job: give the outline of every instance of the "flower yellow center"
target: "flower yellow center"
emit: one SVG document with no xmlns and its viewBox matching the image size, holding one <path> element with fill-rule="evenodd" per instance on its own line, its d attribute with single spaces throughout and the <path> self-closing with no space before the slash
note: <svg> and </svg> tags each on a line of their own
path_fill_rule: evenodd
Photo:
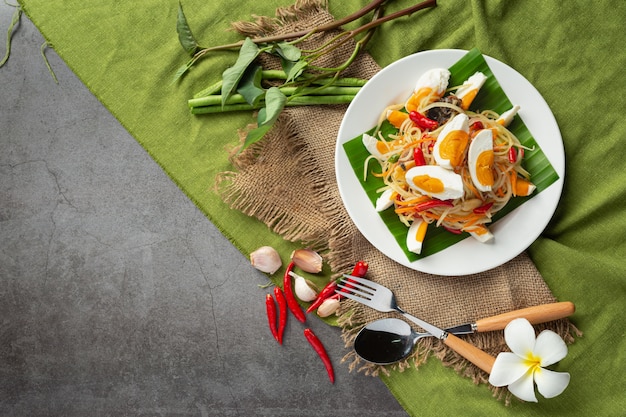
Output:
<svg viewBox="0 0 626 417">
<path fill-rule="evenodd" d="M 529 369 L 530 372 L 537 370 L 541 368 L 540 363 L 541 365 L 541 358 L 536 356 L 531 353 L 530 353 L 526 355 L 524 362 L 524 363 Z"/>
</svg>

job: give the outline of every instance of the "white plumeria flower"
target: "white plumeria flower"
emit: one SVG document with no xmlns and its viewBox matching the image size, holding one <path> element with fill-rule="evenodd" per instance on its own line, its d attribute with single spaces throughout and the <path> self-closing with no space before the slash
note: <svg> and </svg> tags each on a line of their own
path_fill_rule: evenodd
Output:
<svg viewBox="0 0 626 417">
<path fill-rule="evenodd" d="M 536 338 L 534 329 L 527 319 L 520 318 L 512 321 L 507 325 L 504 331 L 505 340 L 512 352 L 502 352 L 497 357 L 489 378 L 489 383 L 497 387 L 506 386 L 512 394 L 525 401 L 537 402 L 534 386 L 535 382 L 539 393 L 546 398 L 551 398 L 559 395 L 566 389 L 570 380 L 570 374 L 565 372 L 556 372 L 543 368 L 558 362 L 567 355 L 567 346 L 560 336 L 551 330 L 544 330 Z"/>
</svg>

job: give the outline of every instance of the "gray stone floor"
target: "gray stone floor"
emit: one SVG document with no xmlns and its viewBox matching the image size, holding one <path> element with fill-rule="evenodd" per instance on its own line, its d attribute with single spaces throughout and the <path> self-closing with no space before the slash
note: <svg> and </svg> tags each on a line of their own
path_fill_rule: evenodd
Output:
<svg viewBox="0 0 626 417">
<path fill-rule="evenodd" d="M 348 372 L 347 366 L 338 362 L 345 352 L 338 330 L 312 319 L 310 325 L 325 343 L 336 364 L 337 382 L 331 386 L 321 363 L 302 336 L 300 325 L 288 326 L 285 346 L 279 347 L 268 334 L 263 302 L 264 292 L 256 286 L 266 280 L 250 267 L 248 259 L 236 250 L 170 180 L 137 143 L 49 48 L 46 53 L 60 83 L 55 85 L 39 52 L 44 38 L 24 15 L 14 34 L 11 58 L 0 71 L 0 416 L 381 416 L 403 416 L 407 415 L 379 379 Z M 14 9 L 0 1 L 0 55 L 4 54 L 5 35 Z"/>
</svg>

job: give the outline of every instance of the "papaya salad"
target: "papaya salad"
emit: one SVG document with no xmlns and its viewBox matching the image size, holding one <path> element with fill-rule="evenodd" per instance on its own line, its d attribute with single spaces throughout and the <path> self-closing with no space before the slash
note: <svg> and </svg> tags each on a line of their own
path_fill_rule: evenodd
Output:
<svg viewBox="0 0 626 417">
<path fill-rule="evenodd" d="M 377 211 L 394 210 L 400 220 L 408 229 L 406 241 L 408 250 L 420 254 L 428 227 L 441 227 L 454 234 L 468 233 L 483 244 L 495 238 L 488 228 L 493 216 L 514 196 L 529 196 L 536 188 L 530 179 L 530 175 L 522 166 L 525 148 L 507 128 L 518 112 L 520 106 L 515 106 L 501 114 L 488 110 L 475 112 L 468 109 L 488 77 L 477 71 L 460 86 L 448 87 L 450 73 L 447 69 L 435 68 L 422 75 L 406 102 L 388 106 L 382 113 L 377 126 L 371 134 L 363 134 L 362 141 L 369 154 L 364 165 L 364 179 L 369 175 L 380 176 L 385 186 L 376 191 L 380 194 L 375 203 Z M 386 122 L 392 125 L 391 132 L 380 127 Z"/>
</svg>

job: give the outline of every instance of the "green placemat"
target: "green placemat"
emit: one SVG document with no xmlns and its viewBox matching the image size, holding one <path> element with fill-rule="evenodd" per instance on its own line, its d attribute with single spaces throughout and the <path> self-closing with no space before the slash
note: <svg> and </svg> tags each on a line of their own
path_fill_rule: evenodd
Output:
<svg viewBox="0 0 626 417">
<path fill-rule="evenodd" d="M 486 386 L 478 387 L 432 360 L 418 371 L 410 370 L 382 378 L 410 415 L 502 415 L 623 415 L 626 409 L 623 383 L 626 355 L 622 307 L 626 298 L 626 245 L 623 238 L 626 220 L 622 207 L 626 194 L 622 142 L 626 136 L 626 127 L 622 122 L 626 101 L 622 92 L 626 56 L 619 48 L 625 44 L 626 1 L 491 1 L 439 0 L 437 8 L 381 27 L 368 48 L 381 67 L 419 50 L 446 48 L 475 48 L 514 67 L 535 85 L 551 107 L 562 130 L 567 162 L 563 198 L 551 223 L 529 251 L 554 294 L 561 300 L 573 300 L 578 309 L 573 321 L 586 335 L 571 346 L 569 356 L 559 364 L 559 370 L 568 370 L 573 376 L 569 387 L 560 397 L 535 404 L 514 403 L 509 408 L 492 398 Z M 249 114 L 231 114 L 208 118 L 190 116 L 185 101 L 233 62 L 233 54 L 220 52 L 194 69 L 181 85 L 169 86 L 170 79 L 185 57 L 176 38 L 175 25 L 178 1 L 121 2 L 110 0 L 89 3 L 81 1 L 20 0 L 27 14 L 68 65 L 195 203 L 243 253 L 248 253 L 262 242 L 287 251 L 293 246 L 267 231 L 266 226 L 228 208 L 211 189 L 216 174 L 229 168 L 225 148 L 237 142 L 237 129 L 252 121 Z M 195 34 L 205 45 L 237 40 L 235 33 L 226 30 L 230 21 L 248 18 L 240 12 L 269 15 L 288 2 L 240 0 L 235 9 L 229 0 L 187 0 L 184 5 Z M 353 0 L 331 1 L 329 7 L 334 16 L 342 17 L 361 7 L 363 2 Z M 408 0 L 397 0 L 389 5 L 389 12 L 414 4 Z"/>
</svg>

